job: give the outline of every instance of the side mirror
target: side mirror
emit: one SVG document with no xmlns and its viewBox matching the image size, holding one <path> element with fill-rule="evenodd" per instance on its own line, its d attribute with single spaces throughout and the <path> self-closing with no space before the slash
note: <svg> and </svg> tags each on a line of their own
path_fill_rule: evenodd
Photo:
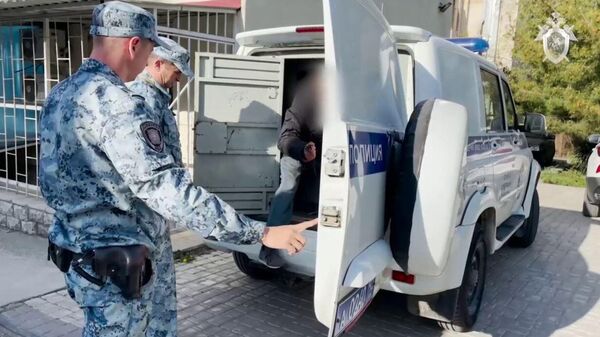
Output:
<svg viewBox="0 0 600 337">
<path fill-rule="evenodd" d="M 588 142 L 591 144 L 596 145 L 600 143 L 600 134 L 593 134 L 588 137 Z"/>
<path fill-rule="evenodd" d="M 546 134 L 547 132 L 546 119 L 544 115 L 537 113 L 528 113 L 525 118 L 525 131 L 538 134 Z"/>
</svg>

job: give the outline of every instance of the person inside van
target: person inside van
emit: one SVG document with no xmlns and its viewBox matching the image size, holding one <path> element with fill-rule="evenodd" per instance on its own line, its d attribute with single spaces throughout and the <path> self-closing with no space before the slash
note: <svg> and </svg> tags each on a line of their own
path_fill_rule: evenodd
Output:
<svg viewBox="0 0 600 337">
<path fill-rule="evenodd" d="M 318 111 L 318 102 L 322 91 L 321 80 L 321 68 L 313 68 L 299 83 L 292 103 L 285 113 L 278 142 L 278 147 L 282 154 L 280 162 L 280 184 L 272 200 L 267 226 L 277 226 L 288 223 L 292 220 L 296 195 L 298 191 L 300 181 L 307 183 L 312 186 L 302 186 L 303 198 L 306 194 L 316 196 L 316 202 L 309 199 L 315 199 L 308 196 L 308 202 L 302 203 L 314 212 L 318 207 L 318 191 L 321 161 L 322 124 Z M 259 255 L 259 260 L 268 267 L 274 269 L 282 267 L 285 263 L 278 251 L 263 245 Z"/>
</svg>

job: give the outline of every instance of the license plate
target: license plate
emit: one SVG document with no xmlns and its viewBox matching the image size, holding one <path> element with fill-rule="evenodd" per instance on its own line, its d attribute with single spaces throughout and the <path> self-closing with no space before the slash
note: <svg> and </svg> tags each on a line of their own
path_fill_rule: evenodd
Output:
<svg viewBox="0 0 600 337">
<path fill-rule="evenodd" d="M 539 146 L 530 146 L 531 151 L 538 151 L 540 150 Z"/>
<path fill-rule="evenodd" d="M 339 303 L 336 313 L 336 319 L 333 334 L 334 337 L 340 336 L 343 332 L 360 318 L 372 300 L 374 296 L 375 280 L 372 280 L 370 283 L 363 287 L 355 290 Z"/>
</svg>

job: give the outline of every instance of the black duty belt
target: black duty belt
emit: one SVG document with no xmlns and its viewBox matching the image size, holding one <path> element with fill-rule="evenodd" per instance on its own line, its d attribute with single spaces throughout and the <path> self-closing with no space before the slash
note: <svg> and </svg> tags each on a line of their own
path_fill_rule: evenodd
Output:
<svg viewBox="0 0 600 337">
<path fill-rule="evenodd" d="M 121 290 L 123 296 L 128 299 L 136 299 L 141 297 L 141 288 L 149 282 L 153 273 L 151 260 L 149 258 L 149 251 L 147 247 L 142 245 L 118 246 L 113 246 L 98 248 L 81 253 L 77 253 L 58 246 L 49 241 L 48 252 L 48 260 L 52 260 L 61 272 L 65 273 L 71 268 L 88 281 L 101 287 L 105 285 L 108 278 Z M 81 267 L 88 264 L 99 277 L 92 276 Z"/>
</svg>

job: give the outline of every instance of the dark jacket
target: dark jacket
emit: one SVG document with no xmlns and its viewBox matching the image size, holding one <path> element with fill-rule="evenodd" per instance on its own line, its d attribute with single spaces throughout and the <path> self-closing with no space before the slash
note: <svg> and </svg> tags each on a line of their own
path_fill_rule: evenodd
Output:
<svg viewBox="0 0 600 337">
<path fill-rule="evenodd" d="M 317 161 L 319 161 L 322 142 L 322 122 L 317 113 L 318 103 L 314 82 L 311 78 L 307 78 L 299 84 L 298 88 L 291 106 L 285 113 L 278 143 L 278 147 L 283 154 L 300 161 L 304 161 L 304 149 L 307 143 L 311 141 L 315 143 L 317 151 Z"/>
</svg>

